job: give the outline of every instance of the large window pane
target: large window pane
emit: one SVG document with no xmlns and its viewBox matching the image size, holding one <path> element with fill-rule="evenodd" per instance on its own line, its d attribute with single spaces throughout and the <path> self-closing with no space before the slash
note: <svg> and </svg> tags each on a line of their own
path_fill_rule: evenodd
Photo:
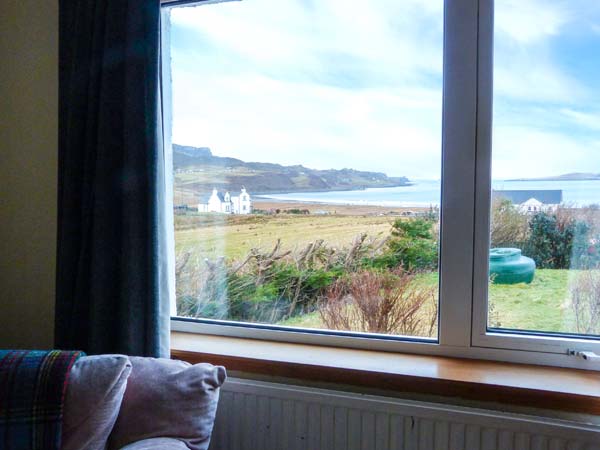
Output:
<svg viewBox="0 0 600 450">
<path fill-rule="evenodd" d="M 443 0 L 375 0 L 371 1 L 323 0 L 247 0 L 171 9 L 171 58 L 173 105 L 173 141 L 177 295 L 178 316 L 337 331 L 364 332 L 437 338 L 439 207 L 440 202 L 443 10 Z"/>
<path fill-rule="evenodd" d="M 494 328 L 524 330 L 548 333 L 600 335 L 600 115 L 600 60 L 597 56 L 600 45 L 600 3 L 592 0 L 497 0 L 495 4 L 494 93 L 494 112 L 492 166 L 492 215 L 488 327 Z"/>
</svg>

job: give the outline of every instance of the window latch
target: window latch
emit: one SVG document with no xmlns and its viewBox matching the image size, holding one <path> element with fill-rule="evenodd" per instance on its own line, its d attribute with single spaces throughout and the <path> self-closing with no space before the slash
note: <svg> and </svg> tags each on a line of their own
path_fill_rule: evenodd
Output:
<svg viewBox="0 0 600 450">
<path fill-rule="evenodd" d="M 585 360 L 586 361 L 600 363 L 600 355 L 599 355 L 592 351 L 582 351 L 574 350 L 570 349 L 568 352 L 569 355 L 579 357 Z"/>
</svg>

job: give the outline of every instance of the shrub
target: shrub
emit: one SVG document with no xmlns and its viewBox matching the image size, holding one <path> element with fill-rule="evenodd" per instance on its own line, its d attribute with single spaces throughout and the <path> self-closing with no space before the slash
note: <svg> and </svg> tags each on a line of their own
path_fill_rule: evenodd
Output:
<svg viewBox="0 0 600 450">
<path fill-rule="evenodd" d="M 529 224 L 530 234 L 523 253 L 534 259 L 538 268 L 563 269 L 586 269 L 597 268 L 600 263 L 600 258 L 597 247 L 598 240 L 590 237 L 590 227 L 588 223 L 563 214 L 559 215 L 542 212 L 533 216 Z"/>
<path fill-rule="evenodd" d="M 278 242 L 273 250 L 266 253 L 253 249 L 245 260 L 229 269 L 227 285 L 230 317 L 236 320 L 248 321 L 275 322 L 297 315 L 313 311 L 316 307 L 317 300 L 322 291 L 335 281 L 341 272 L 319 262 L 321 246 L 313 244 L 310 251 L 304 251 L 299 258 L 289 252 L 280 252 Z"/>
<path fill-rule="evenodd" d="M 433 239 L 432 232 L 432 227 L 433 223 L 431 221 L 423 219 L 416 219 L 406 220 L 398 219 L 393 223 L 392 235 L 398 237 L 404 238 L 425 239 Z"/>
<path fill-rule="evenodd" d="M 538 268 L 558 269 L 569 268 L 573 236 L 572 225 L 568 222 L 559 222 L 555 215 L 551 215 L 545 212 L 541 212 L 532 217 L 529 224 L 530 234 L 524 249 L 524 253 L 528 256 L 534 259 Z"/>
<path fill-rule="evenodd" d="M 322 291 L 333 283 L 340 274 L 340 272 L 318 268 L 299 269 L 291 264 L 280 264 L 274 268 L 269 277 L 270 283 L 277 292 L 277 296 L 287 304 L 287 310 L 285 318 L 300 314 L 310 312 L 315 309 L 317 300 Z"/>
<path fill-rule="evenodd" d="M 435 289 L 423 287 L 415 282 L 415 275 L 402 270 L 394 273 L 364 270 L 350 275 L 345 279 L 340 279 L 328 289 L 320 304 L 319 313 L 324 323 L 329 329 L 375 333 L 428 336 L 432 334 L 437 318 L 437 309 L 433 307 L 433 312 L 426 313 L 423 308 L 428 302 L 430 306 L 435 305 Z"/>
<path fill-rule="evenodd" d="M 178 257 L 176 264 L 176 272 L 178 279 L 176 296 L 177 300 L 177 310 L 179 315 L 193 317 L 206 317 L 220 319 L 226 318 L 229 313 L 227 272 L 222 259 L 203 267 L 195 261 L 191 260 L 189 252 Z"/>
<path fill-rule="evenodd" d="M 492 247 L 521 247 L 528 237 L 528 220 L 527 215 L 522 213 L 509 200 L 503 199 L 495 199 L 492 205 L 491 230 L 491 243 Z"/>
<path fill-rule="evenodd" d="M 599 245 L 600 241 L 598 237 L 592 238 L 590 236 L 590 227 L 587 222 L 577 221 L 574 224 L 572 249 L 571 254 L 571 268 L 578 269 L 594 269 L 600 266 L 600 250 Z"/>
<path fill-rule="evenodd" d="M 254 248 L 242 260 L 226 261 L 222 258 L 200 262 L 193 260 L 187 252 L 177 256 L 177 295 L 178 313 L 185 316 L 272 323 L 315 311 L 318 307 L 319 301 L 338 279 L 351 277 L 365 266 L 381 264 L 385 267 L 395 268 L 399 266 L 424 268 L 433 266 L 437 261 L 437 244 L 433 238 L 431 222 L 421 219 L 395 221 L 391 238 L 382 240 L 369 239 L 365 233 L 357 236 L 349 247 L 338 249 L 328 246 L 322 239 L 312 242 L 301 249 L 293 251 L 282 251 L 279 240 L 269 252 Z"/>
<path fill-rule="evenodd" d="M 591 334 L 600 335 L 600 271 L 594 270 L 592 271 L 584 271 L 578 274 L 570 286 L 572 301 L 572 307 L 575 317 L 576 328 L 578 333 L 590 335 Z"/>
<path fill-rule="evenodd" d="M 310 213 L 311 212 L 307 209 L 303 209 L 293 208 L 291 209 L 283 210 L 283 212 L 288 214 L 303 215 L 309 215 Z"/>
<path fill-rule="evenodd" d="M 439 207 L 437 206 L 430 205 L 430 206 L 426 212 L 425 211 L 424 218 L 427 220 L 436 223 L 439 221 L 440 214 Z"/>
<path fill-rule="evenodd" d="M 379 269 L 401 267 L 405 270 L 432 270 L 437 268 L 438 260 L 438 244 L 433 233 L 433 228 L 434 222 L 424 219 L 417 218 L 413 219 L 398 219 L 393 223 L 392 228 L 391 236 L 387 243 L 387 247 L 382 254 L 371 259 L 365 261 L 365 266 Z"/>
<path fill-rule="evenodd" d="M 266 283 L 259 285 L 255 285 L 255 279 L 251 276 L 245 275 L 241 276 L 235 275 L 230 275 L 228 282 L 228 293 L 227 300 L 229 308 L 226 319 L 251 322 L 264 322 L 271 323 L 280 320 L 286 316 L 289 306 L 285 298 L 281 297 L 276 286 L 271 283 Z"/>
<path fill-rule="evenodd" d="M 273 323 L 296 315 L 314 311 L 319 297 L 343 272 L 343 265 L 336 264 L 337 259 L 344 261 L 348 258 L 344 252 L 337 253 L 324 245 L 322 241 L 315 241 L 297 254 L 287 251 L 281 251 L 279 241 L 270 252 L 254 249 L 242 260 L 225 263 L 223 258 L 212 261 L 206 260 L 203 264 L 191 263 L 189 253 L 185 253 L 179 256 L 176 269 L 177 273 L 177 293 L 178 313 L 185 316 Z M 362 246 L 363 238 L 358 246 Z"/>
</svg>

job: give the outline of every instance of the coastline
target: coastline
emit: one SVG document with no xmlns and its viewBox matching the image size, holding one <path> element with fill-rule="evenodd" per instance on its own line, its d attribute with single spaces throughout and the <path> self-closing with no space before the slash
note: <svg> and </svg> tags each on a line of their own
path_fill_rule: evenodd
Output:
<svg viewBox="0 0 600 450">
<path fill-rule="evenodd" d="M 264 210 L 277 209 L 307 209 L 312 212 L 334 214 L 341 211 L 349 215 L 349 210 L 364 211 L 368 214 L 380 214 L 401 213 L 407 211 L 426 211 L 433 207 L 439 206 L 439 201 L 430 201 L 435 198 L 439 198 L 439 180 L 424 180 L 409 186 L 340 191 L 296 192 L 286 194 L 274 193 L 250 193 L 256 208 Z M 563 193 L 563 206 L 570 208 L 582 208 L 600 204 L 600 180 L 583 181 L 571 180 L 569 182 L 549 181 L 494 181 L 492 187 L 496 190 L 544 190 L 561 189 Z M 200 197 L 194 187 L 182 185 L 174 188 L 174 205 L 196 205 Z"/>
<path fill-rule="evenodd" d="M 374 186 L 363 186 L 340 188 L 316 189 L 312 188 L 276 190 L 264 192 L 260 191 L 255 193 L 255 197 L 267 197 L 270 195 L 293 194 L 310 193 L 346 192 L 358 192 L 365 191 L 369 189 L 381 189 L 401 187 L 410 187 L 416 185 L 417 183 L 409 180 L 409 181 L 398 184 L 394 183 Z"/>
<path fill-rule="evenodd" d="M 411 213 L 422 213 L 428 211 L 430 207 L 418 206 L 414 207 L 394 206 L 361 205 L 351 204 L 328 203 L 324 202 L 291 200 L 274 199 L 257 196 L 253 198 L 253 208 L 266 211 L 279 209 L 281 211 L 295 209 L 308 210 L 310 214 L 349 215 L 405 215 Z"/>
</svg>

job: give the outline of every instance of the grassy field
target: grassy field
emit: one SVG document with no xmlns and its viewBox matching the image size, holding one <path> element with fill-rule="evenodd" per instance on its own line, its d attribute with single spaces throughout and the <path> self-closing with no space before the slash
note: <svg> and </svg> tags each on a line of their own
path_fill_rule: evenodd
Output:
<svg viewBox="0 0 600 450">
<path fill-rule="evenodd" d="M 569 302 L 569 281 L 573 274 L 566 270 L 538 269 L 533 282 L 528 285 L 523 283 L 512 285 L 491 285 L 489 294 L 492 307 L 490 326 L 502 328 L 536 331 L 576 333 L 573 314 Z M 282 325 L 315 328 L 324 328 L 319 313 L 312 313 L 306 315 L 289 319 L 281 323 Z M 424 284 L 436 286 L 438 282 L 438 273 L 430 273 L 423 280 Z"/>
<path fill-rule="evenodd" d="M 489 295 L 492 306 L 490 325 L 495 327 L 554 332 L 576 332 L 573 314 L 570 305 L 569 284 L 576 271 L 565 270 L 537 269 L 532 284 L 521 283 L 513 285 L 491 285 Z"/>
<path fill-rule="evenodd" d="M 271 249 L 280 238 L 282 250 L 290 250 L 299 249 L 318 239 L 322 239 L 332 246 L 348 246 L 356 236 L 365 233 L 374 238 L 383 238 L 389 235 L 393 218 L 382 216 L 293 215 L 289 214 L 268 216 L 255 215 L 247 216 L 206 215 L 190 216 L 176 216 L 176 253 L 190 252 L 193 258 L 204 259 L 223 255 L 227 258 L 236 259 L 245 256 L 251 248 Z"/>
<path fill-rule="evenodd" d="M 367 232 L 370 237 L 382 239 L 389 235 L 394 217 L 375 215 L 352 216 L 348 215 L 298 215 L 284 214 L 268 216 L 255 215 L 242 216 L 204 215 L 176 216 L 176 254 L 189 252 L 196 261 L 202 261 L 206 258 L 213 259 L 222 255 L 231 259 L 243 258 L 251 248 L 271 249 L 280 238 L 283 250 L 299 249 L 318 239 L 323 239 L 331 246 L 348 246 L 357 235 Z M 494 285 L 490 286 L 490 302 L 492 306 L 489 325 L 504 328 L 558 332 L 576 332 L 573 314 L 570 307 L 569 284 L 574 271 L 538 269 L 532 284 Z M 283 325 L 317 328 L 323 328 L 318 312 L 286 320 Z M 422 282 L 430 287 L 438 284 L 438 273 L 431 273 L 422 277 Z"/>
</svg>

